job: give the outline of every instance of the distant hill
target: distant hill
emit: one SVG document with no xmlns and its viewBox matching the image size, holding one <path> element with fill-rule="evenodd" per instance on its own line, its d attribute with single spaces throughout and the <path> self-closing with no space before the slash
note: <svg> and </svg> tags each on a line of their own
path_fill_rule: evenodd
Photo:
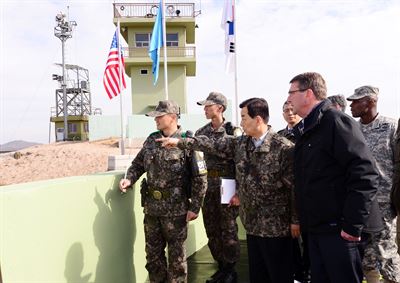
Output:
<svg viewBox="0 0 400 283">
<path fill-rule="evenodd" d="M 0 145 L 0 152 L 9 152 L 16 151 L 33 146 L 38 145 L 40 145 L 40 143 L 24 141 L 20 140 L 15 140 L 17 141 L 13 141 Z"/>
</svg>

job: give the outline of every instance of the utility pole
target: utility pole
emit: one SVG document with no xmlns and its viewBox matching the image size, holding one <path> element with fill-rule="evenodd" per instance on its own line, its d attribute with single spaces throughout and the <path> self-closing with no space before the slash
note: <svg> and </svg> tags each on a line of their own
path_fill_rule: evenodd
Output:
<svg viewBox="0 0 400 283">
<path fill-rule="evenodd" d="M 72 38 L 72 28 L 78 24 L 74 21 L 69 21 L 68 18 L 66 20 L 66 15 L 61 12 L 56 15 L 55 21 L 56 20 L 57 25 L 54 29 L 54 35 L 61 40 L 62 44 L 62 84 L 61 84 L 63 91 L 63 106 L 64 128 L 64 142 L 68 137 L 68 123 L 67 99 L 66 86 L 67 86 L 66 82 L 65 55 L 65 43 L 67 39 Z"/>
</svg>

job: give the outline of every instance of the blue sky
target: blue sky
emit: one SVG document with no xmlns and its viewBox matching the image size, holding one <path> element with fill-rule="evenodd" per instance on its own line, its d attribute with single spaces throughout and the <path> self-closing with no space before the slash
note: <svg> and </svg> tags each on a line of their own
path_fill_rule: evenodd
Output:
<svg viewBox="0 0 400 283">
<path fill-rule="evenodd" d="M 290 80 L 294 75 L 307 71 L 318 71 L 325 77 L 330 95 L 341 93 L 347 96 L 351 95 L 354 89 L 362 85 L 370 84 L 380 88 L 379 112 L 397 119 L 400 115 L 400 5 L 400 1 L 334 1 L 284 1 L 241 0 L 237 2 L 237 36 L 239 101 L 255 96 L 266 98 L 270 105 L 271 124 L 277 130 L 284 126 L 281 114 L 281 106 L 286 98 Z M 102 108 L 105 115 L 119 114 L 119 99 L 109 100 L 102 86 L 102 78 L 106 59 L 114 30 L 112 19 L 112 1 L 51 1 L 41 0 L 33 1 L 2 0 L 0 7 L 0 143 L 20 139 L 39 142 L 47 142 L 51 106 L 55 104 L 54 91 L 58 84 L 51 80 L 51 74 L 61 72 L 53 64 L 61 61 L 61 43 L 53 34 L 56 14 L 70 6 L 70 19 L 78 23 L 72 39 L 67 41 L 67 63 L 77 64 L 89 69 L 91 85 L 93 106 Z M 196 32 L 197 77 L 188 78 L 187 87 L 189 112 L 201 114 L 202 108 L 195 105 L 195 101 L 204 99 L 210 91 L 219 90 L 232 100 L 234 96 L 233 75 L 224 73 L 224 34 L 220 27 L 223 0 L 203 1 L 201 3 L 202 14 L 196 18 L 199 26 Z M 130 98 L 125 94 L 125 113 L 130 112 Z M 195 3 L 200 9 L 200 0 Z"/>
</svg>

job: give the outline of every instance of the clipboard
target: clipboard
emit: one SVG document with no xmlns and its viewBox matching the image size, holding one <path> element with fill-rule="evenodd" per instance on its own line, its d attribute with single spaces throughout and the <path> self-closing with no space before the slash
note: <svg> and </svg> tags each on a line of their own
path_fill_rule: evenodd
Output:
<svg viewBox="0 0 400 283">
<path fill-rule="evenodd" d="M 221 204 L 229 204 L 229 203 L 231 199 L 236 193 L 236 180 L 234 179 L 221 178 L 221 185 L 220 189 L 221 195 Z"/>
</svg>

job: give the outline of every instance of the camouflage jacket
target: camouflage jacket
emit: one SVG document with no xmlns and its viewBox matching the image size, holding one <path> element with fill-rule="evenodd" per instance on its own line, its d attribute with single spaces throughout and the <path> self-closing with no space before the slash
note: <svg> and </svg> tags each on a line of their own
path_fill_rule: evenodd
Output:
<svg viewBox="0 0 400 283">
<path fill-rule="evenodd" d="M 235 165 L 237 186 L 240 202 L 240 216 L 247 233 L 252 235 L 264 237 L 275 237 L 290 236 L 290 223 L 298 223 L 297 215 L 294 208 L 293 144 L 285 138 L 277 134 L 270 129 L 261 146 L 256 148 L 251 137 L 247 136 L 236 137 L 226 136 L 217 141 L 215 141 L 205 136 L 200 136 L 181 140 L 178 145 L 181 148 L 196 149 L 204 152 L 216 154 L 224 158 L 233 158 Z"/>
<path fill-rule="evenodd" d="M 390 197 L 394 167 L 394 158 L 395 136 L 397 125 L 395 120 L 393 119 L 378 115 L 371 123 L 367 124 L 359 123 L 362 132 L 376 162 L 377 169 L 379 174 L 379 182 L 377 194 L 378 202 L 390 203 Z"/>
<path fill-rule="evenodd" d="M 162 147 L 160 143 L 156 142 L 155 140 L 162 137 L 162 133 L 158 131 L 149 136 L 144 143 L 143 147 L 132 162 L 128 170 L 127 177 L 133 184 L 138 180 L 143 173 L 147 172 L 147 183 L 150 190 L 157 190 L 162 192 L 166 197 L 158 200 L 153 198 L 151 194 L 146 195 L 144 206 L 144 213 L 155 216 L 177 216 L 186 214 L 188 210 L 197 213 L 199 212 L 207 186 L 206 175 L 195 176 L 192 174 L 187 174 L 187 170 L 191 170 L 191 163 L 192 152 L 188 150 L 183 150 L 176 148 L 169 149 Z M 191 199 L 189 200 L 186 194 L 185 185 L 187 181 L 191 181 Z M 182 131 L 180 129 L 171 137 L 182 137 Z M 191 176 L 191 180 L 186 180 L 188 176 Z"/>
<path fill-rule="evenodd" d="M 207 170 L 211 173 L 208 176 L 208 186 L 219 190 L 220 184 L 220 177 L 235 178 L 235 168 L 233 160 L 230 158 L 222 158 L 217 155 L 210 153 L 205 152 L 204 156 L 207 166 Z M 196 131 L 195 136 L 206 136 L 213 140 L 214 142 L 222 138 L 227 135 L 233 135 L 233 132 L 231 124 L 225 123 L 220 127 L 218 129 L 214 129 L 210 122 L 204 126 Z M 219 174 L 212 174 L 216 172 Z"/>
</svg>

